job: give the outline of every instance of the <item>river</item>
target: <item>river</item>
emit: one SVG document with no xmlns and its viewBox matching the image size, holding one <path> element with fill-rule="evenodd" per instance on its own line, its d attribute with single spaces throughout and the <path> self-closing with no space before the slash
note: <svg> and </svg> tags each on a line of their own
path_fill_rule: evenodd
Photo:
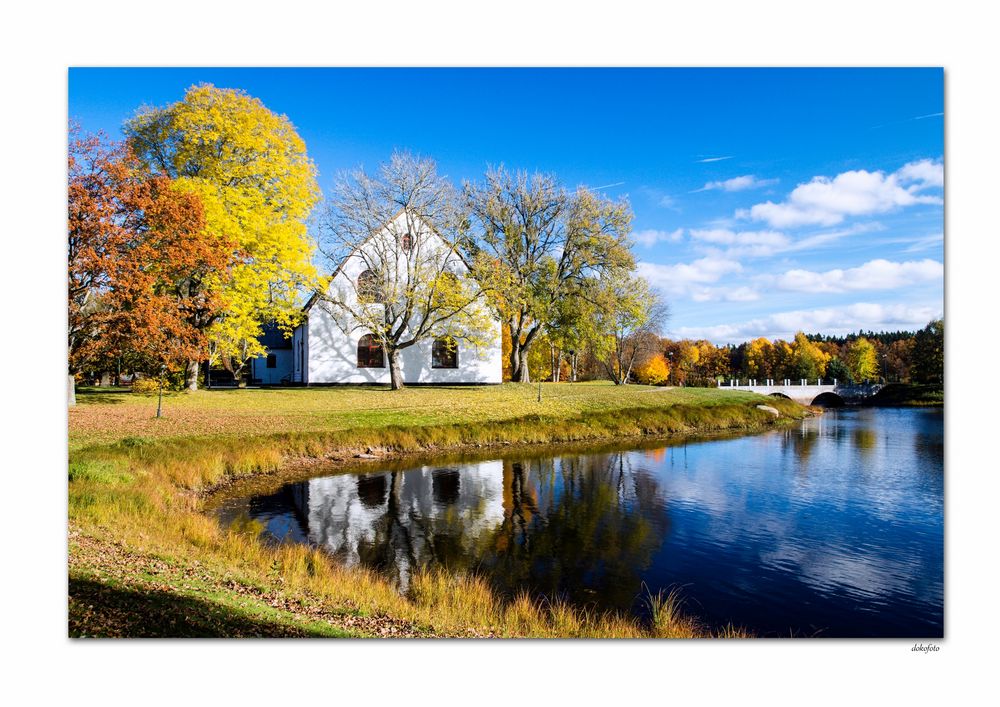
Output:
<svg viewBox="0 0 1000 707">
<path fill-rule="evenodd" d="M 943 636 L 943 551 L 944 547 L 943 410 L 839 408 L 787 428 L 751 436 L 609 448 L 583 453 L 537 453 L 354 473 L 329 474 L 286 485 L 272 494 L 229 498 L 217 509 L 223 523 L 259 521 L 266 542 L 304 542 L 322 547 L 341 562 L 374 567 L 396 581 L 404 591 L 415 568 L 432 565 L 481 572 L 503 594 L 525 589 L 537 596 L 560 597 L 580 605 L 644 615 L 648 593 L 677 587 L 685 600 L 685 611 L 712 627 L 742 626 L 761 636 L 892 637 L 934 638 Z"/>
</svg>

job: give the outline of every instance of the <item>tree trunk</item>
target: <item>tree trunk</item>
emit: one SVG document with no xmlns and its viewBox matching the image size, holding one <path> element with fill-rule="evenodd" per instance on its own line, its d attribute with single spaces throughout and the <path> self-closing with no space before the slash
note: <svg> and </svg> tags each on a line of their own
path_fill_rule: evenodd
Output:
<svg viewBox="0 0 1000 707">
<path fill-rule="evenodd" d="M 68 399 L 68 406 L 76 406 L 75 379 L 73 375 L 69 373 L 68 378 L 68 387 L 67 391 Z"/>
<path fill-rule="evenodd" d="M 511 342 L 510 362 L 511 374 L 511 381 L 516 382 L 520 382 L 520 348 L 521 348 L 519 340 L 512 337 Z"/>
<path fill-rule="evenodd" d="M 578 355 L 575 350 L 571 355 L 571 382 L 577 382 L 577 367 Z"/>
<path fill-rule="evenodd" d="M 185 387 L 190 391 L 196 391 L 198 387 L 199 361 L 193 360 L 188 362 L 185 374 Z"/>
<path fill-rule="evenodd" d="M 528 353 L 527 348 L 520 348 L 517 360 L 516 372 L 512 372 L 512 379 L 514 382 L 525 383 L 530 383 L 530 374 L 528 364 Z"/>
<path fill-rule="evenodd" d="M 391 390 L 399 390 L 403 388 L 404 384 L 399 359 L 399 351 L 390 349 L 387 354 L 390 372 L 390 386 Z"/>
</svg>

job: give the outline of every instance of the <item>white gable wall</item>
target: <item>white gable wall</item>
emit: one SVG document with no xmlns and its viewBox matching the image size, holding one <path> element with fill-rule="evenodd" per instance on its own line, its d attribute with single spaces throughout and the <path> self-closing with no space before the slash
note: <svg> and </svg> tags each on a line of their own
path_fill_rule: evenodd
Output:
<svg viewBox="0 0 1000 707">
<path fill-rule="evenodd" d="M 384 368 L 357 368 L 357 343 L 368 331 L 350 321 L 347 315 L 328 303 L 317 302 L 310 308 L 308 323 L 300 328 L 306 339 L 307 377 L 305 382 L 312 384 L 390 383 L 390 376 L 387 359 Z M 432 338 L 427 338 L 399 352 L 404 383 L 498 383 L 502 381 L 501 339 L 500 322 L 489 316 L 489 330 L 474 337 L 486 343 L 478 347 L 458 336 L 458 369 L 432 369 Z M 330 284 L 331 291 L 336 289 L 338 297 L 354 299 L 354 288 L 352 284 L 367 267 L 363 259 L 355 255 L 347 258 Z M 422 242 L 423 247 L 436 243 L 444 255 L 449 250 L 436 234 L 425 232 L 418 237 L 433 240 Z M 468 271 L 459 257 L 452 255 L 455 271 L 460 274 Z"/>
</svg>

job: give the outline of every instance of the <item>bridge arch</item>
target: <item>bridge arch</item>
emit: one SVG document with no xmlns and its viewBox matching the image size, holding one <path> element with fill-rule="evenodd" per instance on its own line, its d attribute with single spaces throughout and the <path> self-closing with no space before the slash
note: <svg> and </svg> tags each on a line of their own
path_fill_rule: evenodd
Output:
<svg viewBox="0 0 1000 707">
<path fill-rule="evenodd" d="M 769 394 L 771 398 L 772 397 L 787 399 L 791 399 L 789 396 L 784 393 L 780 392 L 773 392 Z"/>
<path fill-rule="evenodd" d="M 823 392 L 811 401 L 811 405 L 823 407 L 842 407 L 845 403 L 844 399 L 838 394 L 831 392 Z"/>
</svg>

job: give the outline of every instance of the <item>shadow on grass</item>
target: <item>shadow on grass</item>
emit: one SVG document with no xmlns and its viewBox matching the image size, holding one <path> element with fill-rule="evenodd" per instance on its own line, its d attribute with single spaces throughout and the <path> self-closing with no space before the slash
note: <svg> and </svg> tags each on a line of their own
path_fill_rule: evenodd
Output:
<svg viewBox="0 0 1000 707">
<path fill-rule="evenodd" d="M 81 386 L 76 388 L 76 401 L 78 405 L 97 404 L 103 405 L 124 403 L 132 397 L 131 389 L 122 387 L 114 388 L 89 387 Z"/>
<path fill-rule="evenodd" d="M 69 585 L 69 637 L 76 637 L 272 637 L 320 637 L 328 634 L 288 625 L 261 617 L 254 617 L 239 613 L 223 605 L 156 590 L 142 591 L 112 586 L 88 579 L 71 577 Z"/>
</svg>

